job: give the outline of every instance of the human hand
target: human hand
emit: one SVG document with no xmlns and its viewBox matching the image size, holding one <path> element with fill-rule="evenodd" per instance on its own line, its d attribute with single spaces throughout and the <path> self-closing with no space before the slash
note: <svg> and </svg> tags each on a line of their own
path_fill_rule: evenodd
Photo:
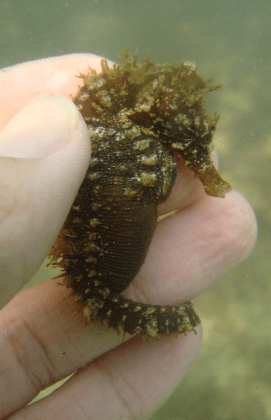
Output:
<svg viewBox="0 0 271 420">
<path fill-rule="evenodd" d="M 170 340 L 163 336 L 160 341 L 145 342 L 136 337 L 125 342 L 113 331 L 107 331 L 97 322 L 86 326 L 78 305 L 67 289 L 50 280 L 22 292 L 18 292 L 32 277 L 48 253 L 64 221 L 87 169 L 90 152 L 89 136 L 85 123 L 71 101 L 62 96 L 38 96 L 47 94 L 68 96 L 75 93 L 80 82 L 76 75 L 87 70 L 87 66 L 100 69 L 100 58 L 89 54 L 82 54 L 46 59 L 1 70 L 0 75 L 1 109 L 0 116 L 0 169 L 0 304 L 5 305 L 0 314 L 0 419 L 88 419 L 112 419 L 148 418 L 167 398 L 196 358 L 202 339 L 201 326 L 197 327 L 198 334 L 186 334 Z M 236 192 L 231 192 L 223 199 L 207 196 L 192 172 L 178 159 L 178 179 L 169 198 L 159 209 L 160 215 L 179 209 L 176 214 L 159 222 L 145 263 L 140 272 L 124 294 L 139 301 L 157 304 L 177 304 L 192 299 L 248 255 L 253 247 L 256 236 L 256 225 L 253 212 L 244 198 Z M 26 406 L 41 390 L 76 371 L 75 375 L 53 394 L 27 407 Z"/>
</svg>

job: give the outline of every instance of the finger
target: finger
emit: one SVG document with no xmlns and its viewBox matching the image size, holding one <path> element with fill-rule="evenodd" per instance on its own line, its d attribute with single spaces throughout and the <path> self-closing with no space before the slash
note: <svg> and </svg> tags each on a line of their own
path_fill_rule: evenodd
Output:
<svg viewBox="0 0 271 420">
<path fill-rule="evenodd" d="M 249 255 L 255 244 L 257 233 L 257 227 L 254 212 L 249 204 L 242 195 L 234 191 L 226 195 L 224 199 L 207 196 L 189 206 L 179 210 L 175 215 L 167 217 L 158 223 L 147 257 L 139 273 L 124 294 L 136 300 L 158 304 L 174 304 L 188 301 L 196 296 L 223 275 L 234 267 Z M 168 294 L 165 302 L 165 292 Z"/>
<path fill-rule="evenodd" d="M 63 97 L 51 97 L 47 96 L 34 100 L 13 119 L 2 132 L 0 138 L 0 154 L 5 157 L 0 157 L 0 178 L 1 182 L 0 195 L 0 277 L 1 287 L 0 306 L 4 305 L 22 286 L 28 282 L 37 270 L 48 253 L 67 214 L 86 171 L 90 153 L 89 134 L 81 116 L 71 101 Z"/>
<path fill-rule="evenodd" d="M 86 325 L 76 303 L 71 298 L 66 288 L 57 286 L 56 282 L 49 281 L 20 293 L 2 310 L 1 323 L 0 355 L 5 359 L 5 369 L 1 369 L 1 380 L 6 384 L 5 389 L 0 389 L 0 395 L 1 401 L 5 401 L 5 405 L 0 404 L 0 419 L 28 403 L 40 390 L 65 377 L 84 366 L 94 358 L 120 343 L 123 340 L 112 331 L 105 333 L 105 329 L 96 323 Z M 177 363 L 174 369 L 174 373 L 170 373 L 171 366 L 169 364 L 164 398 L 174 387 L 185 370 L 189 368 L 200 346 L 201 334 L 196 335 L 192 334 L 171 340 L 163 339 L 159 342 L 151 343 L 145 343 L 140 339 L 131 340 L 131 346 L 124 349 L 124 355 L 131 357 L 131 362 L 126 362 L 128 378 L 132 374 L 140 381 L 139 377 L 142 363 L 142 375 L 151 358 L 153 365 L 162 368 L 171 360 L 177 359 Z M 94 382 L 97 375 L 90 372 L 87 376 L 79 377 L 73 385 L 80 388 L 87 380 L 88 384 L 84 395 L 87 400 L 95 387 L 100 391 L 99 384 L 107 379 L 102 377 L 98 383 Z M 112 368 L 121 366 L 123 354 L 119 346 L 121 354 L 117 352 L 109 359 Z M 56 404 L 62 406 L 63 398 L 56 400 Z M 64 394 L 64 398 L 69 399 L 70 395 Z M 136 362 L 136 357 L 144 359 Z M 160 374 L 159 369 L 152 374 Z M 160 393 L 157 401 L 162 398 Z M 149 350 L 149 356 L 144 356 Z M 176 366 L 181 370 L 175 371 Z M 93 380 L 93 388 L 90 386 Z M 156 377 L 153 387 L 157 381 Z"/>
<path fill-rule="evenodd" d="M 81 420 L 90 418 L 99 420 L 138 419 L 149 418 L 166 399 L 177 385 L 195 359 L 200 347 L 201 339 L 201 334 L 197 335 L 188 335 L 172 341 L 165 339 L 158 343 L 144 343 L 137 340 L 132 340 L 96 360 L 83 370 L 77 373 L 59 389 L 48 397 L 20 411 L 8 419 L 15 420 L 23 417 L 30 420 L 38 418 L 42 420 L 54 417 L 60 420 L 76 419 Z"/>
<path fill-rule="evenodd" d="M 83 367 L 94 358 L 122 342 L 122 338 L 113 331 L 105 333 L 105 329 L 97 323 L 87 325 L 80 308 L 71 295 L 69 290 L 64 287 L 59 286 L 57 281 L 50 280 L 39 285 L 25 290 L 19 293 L 1 310 L 0 325 L 0 350 L 1 360 L 0 367 L 1 383 L 5 383 L 5 387 L 0 387 L 0 420 L 12 412 L 26 405 L 43 389 Z"/>
<path fill-rule="evenodd" d="M 78 77 L 80 73 L 86 73 L 89 67 L 90 67 L 100 72 L 101 66 L 101 57 L 91 54 L 73 54 L 49 58 L 25 63 L 6 68 L 0 70 L 0 81 L 1 101 L 6 105 L 1 109 L 0 124 L 0 130 L 12 119 L 15 114 L 31 100 L 37 96 L 46 94 L 55 95 L 63 95 L 69 97 L 78 90 L 78 86 L 82 84 L 80 78 Z"/>
</svg>

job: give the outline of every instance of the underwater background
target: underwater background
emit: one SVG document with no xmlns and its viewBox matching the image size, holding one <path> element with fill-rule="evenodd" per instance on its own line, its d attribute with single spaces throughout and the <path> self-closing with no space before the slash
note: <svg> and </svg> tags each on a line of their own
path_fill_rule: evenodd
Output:
<svg viewBox="0 0 271 420">
<path fill-rule="evenodd" d="M 206 98 L 207 111 L 212 114 L 216 109 L 220 115 L 214 142 L 220 155 L 220 173 L 237 190 L 246 196 L 256 212 L 259 232 L 258 242 L 251 256 L 193 301 L 203 323 L 204 341 L 198 358 L 184 379 L 169 399 L 152 418 L 152 420 L 218 420 L 267 420 L 271 418 L 271 244 L 271 168 L 271 3 L 267 0 L 220 0 L 135 0 L 0 0 L 0 68 L 35 59 L 77 52 L 91 52 L 118 62 L 121 50 L 127 46 L 131 52 L 138 50 L 140 60 L 150 51 L 150 60 L 157 62 L 178 62 L 182 59 L 196 61 L 198 72 L 204 80 L 213 77 L 215 84 L 222 84 L 223 90 Z M 51 274 L 44 265 L 32 281 L 32 285 L 47 279 Z M 49 393 L 50 389 L 40 393 L 39 398 Z"/>
</svg>

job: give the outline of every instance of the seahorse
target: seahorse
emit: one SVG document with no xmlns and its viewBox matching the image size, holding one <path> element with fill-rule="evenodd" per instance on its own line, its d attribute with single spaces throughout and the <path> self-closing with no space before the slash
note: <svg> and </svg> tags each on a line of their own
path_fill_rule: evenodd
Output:
<svg viewBox="0 0 271 420">
<path fill-rule="evenodd" d="M 206 193 L 213 196 L 222 197 L 232 188 L 221 178 L 211 161 L 212 140 L 218 118 L 217 114 L 210 116 L 205 113 L 204 95 L 221 87 L 209 85 L 212 80 L 203 81 L 197 73 L 195 63 L 184 61 L 179 64 L 154 64 L 147 58 L 138 64 L 136 55 L 130 55 L 126 50 L 122 56 L 123 64 L 115 64 L 110 68 L 106 59 L 101 59 L 101 73 L 89 68 L 87 74 L 81 74 L 83 85 L 72 99 L 86 122 L 90 135 L 92 152 L 87 172 L 62 229 L 50 253 L 51 263 L 61 267 L 64 277 L 65 285 L 73 290 L 75 299 L 82 303 L 84 316 L 89 320 L 97 319 L 120 332 L 127 333 L 149 339 L 162 335 L 177 336 L 181 333 L 193 331 L 200 322 L 191 302 L 173 306 L 142 303 L 126 298 L 122 294 L 136 276 L 145 260 L 157 222 L 157 206 L 165 201 L 170 193 L 176 178 L 176 154 L 182 155 L 185 163 L 202 182 Z"/>
</svg>

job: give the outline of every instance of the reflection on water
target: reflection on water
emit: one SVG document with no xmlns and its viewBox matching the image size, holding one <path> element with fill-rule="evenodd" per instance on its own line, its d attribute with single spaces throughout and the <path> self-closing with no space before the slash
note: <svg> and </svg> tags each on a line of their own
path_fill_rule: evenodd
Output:
<svg viewBox="0 0 271 420">
<path fill-rule="evenodd" d="M 80 7 L 76 1 L 24 1 L 24 13 L 19 13 L 20 0 L 2 1 L 0 6 L 1 48 L 0 67 L 32 59 L 72 52 L 89 51 L 117 60 L 119 51 L 126 46 L 132 51 L 138 49 L 141 57 L 150 49 L 153 61 L 177 61 L 182 58 L 196 61 L 201 75 L 206 78 L 213 76 L 214 82 L 223 84 L 223 91 L 208 99 L 208 109 L 211 114 L 215 109 L 221 115 L 215 142 L 220 153 L 221 173 L 234 187 L 248 198 L 256 212 L 259 226 L 259 240 L 251 257 L 195 300 L 195 305 L 202 318 L 205 336 L 202 350 L 198 359 L 185 379 L 165 405 L 153 416 L 153 420 L 235 419 L 262 420 L 271 418 L 271 334 L 270 233 L 271 217 L 270 170 L 271 142 L 270 111 L 271 96 L 270 83 L 270 4 L 267 0 L 249 3 L 245 0 L 221 2 L 213 1 L 189 2 L 154 0 L 133 3 L 123 0 L 115 1 L 82 1 Z"/>
</svg>

